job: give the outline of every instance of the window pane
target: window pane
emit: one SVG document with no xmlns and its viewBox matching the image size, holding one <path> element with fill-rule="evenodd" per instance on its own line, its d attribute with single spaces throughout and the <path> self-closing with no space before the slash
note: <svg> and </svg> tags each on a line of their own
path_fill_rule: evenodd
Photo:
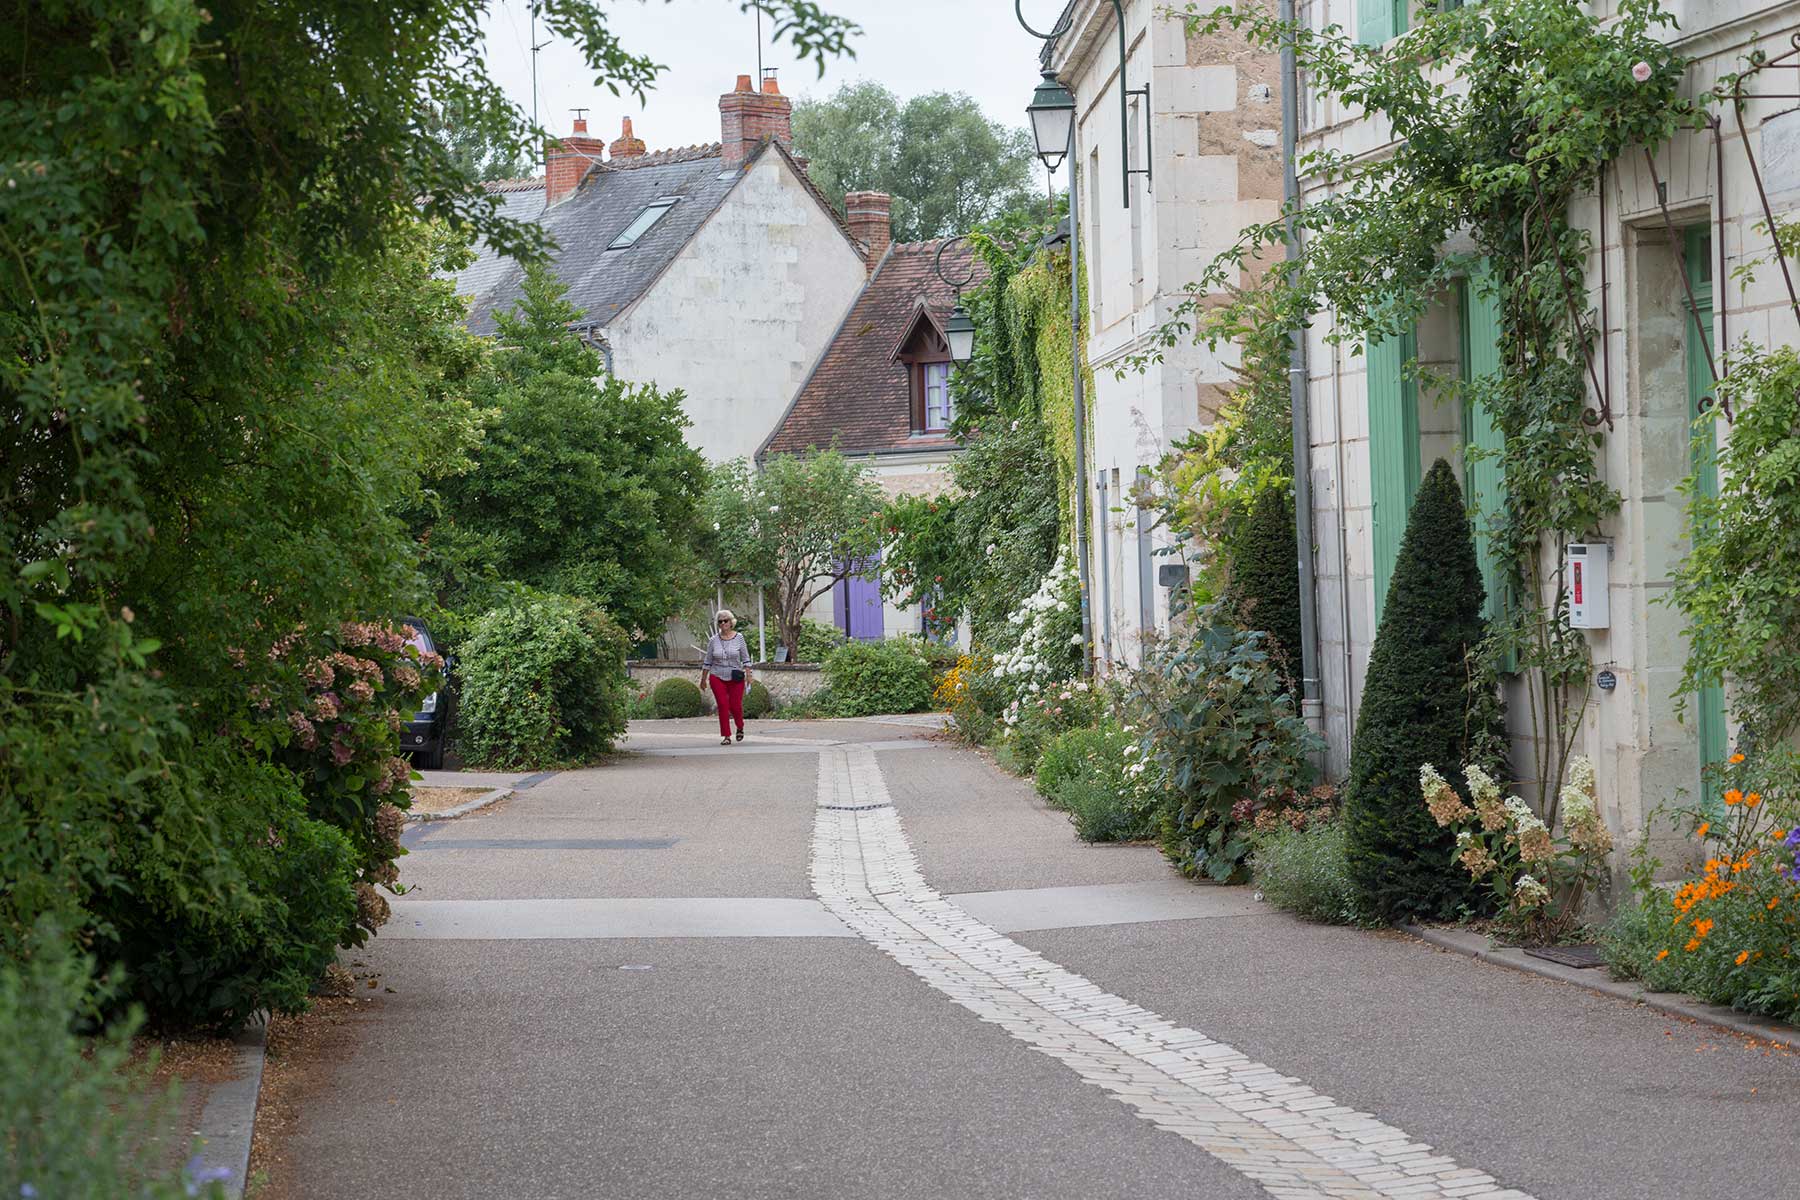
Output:
<svg viewBox="0 0 1800 1200">
<path fill-rule="evenodd" d="M 608 246 L 609 250 L 626 248 L 632 245 L 644 235 L 677 201 L 673 199 L 657 201 L 647 206 Z"/>
<path fill-rule="evenodd" d="M 953 416 L 953 407 L 949 392 L 949 363 L 932 363 L 924 365 L 924 378 L 926 425 L 927 430 L 940 430 L 947 429 Z"/>
</svg>

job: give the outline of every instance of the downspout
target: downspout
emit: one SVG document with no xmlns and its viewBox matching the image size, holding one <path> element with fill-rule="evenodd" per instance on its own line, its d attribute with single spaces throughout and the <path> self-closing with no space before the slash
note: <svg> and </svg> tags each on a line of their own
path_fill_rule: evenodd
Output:
<svg viewBox="0 0 1800 1200">
<path fill-rule="evenodd" d="M 1315 731 L 1322 725 L 1323 708 L 1320 696 L 1318 657 L 1318 634 L 1313 557 L 1313 528 L 1310 477 L 1310 435 L 1308 415 L 1308 363 L 1305 327 L 1290 331 L 1289 375 L 1296 540 L 1299 572 L 1301 616 L 1302 715 Z M 1299 259 L 1301 250 L 1297 220 L 1300 203 L 1296 161 L 1298 134 L 1298 71 L 1294 44 L 1295 0 L 1279 0 L 1279 19 L 1284 27 L 1280 55 L 1286 251 L 1290 262 Z"/>
<path fill-rule="evenodd" d="M 1070 305 L 1074 455 L 1073 488 L 1076 507 L 1080 620 L 1082 644 L 1082 675 L 1087 678 L 1093 674 L 1093 634 L 1092 625 L 1085 453 L 1085 402 L 1082 363 L 1082 328 L 1080 269 L 1079 183 L 1075 132 L 1080 122 L 1072 121 L 1070 126 L 1069 243 L 1071 297 Z"/>
<path fill-rule="evenodd" d="M 1109 545 L 1107 516 L 1110 510 L 1106 470 L 1102 469 L 1096 475 L 1096 483 L 1099 499 L 1096 526 L 1098 535 L 1101 576 L 1099 595 L 1101 608 L 1100 641 L 1102 652 L 1101 660 L 1105 670 L 1110 670 L 1113 661 L 1110 567 L 1111 550 Z"/>
</svg>

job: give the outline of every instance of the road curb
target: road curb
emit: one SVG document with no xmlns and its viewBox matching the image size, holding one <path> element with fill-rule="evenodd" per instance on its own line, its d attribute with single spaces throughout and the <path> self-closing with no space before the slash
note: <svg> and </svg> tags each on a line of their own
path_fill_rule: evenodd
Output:
<svg viewBox="0 0 1800 1200">
<path fill-rule="evenodd" d="M 418 823 L 454 819 L 491 805 L 513 794 L 516 789 L 512 787 L 505 787 L 495 789 L 481 796 L 439 813 L 407 813 L 407 823 Z"/>
<path fill-rule="evenodd" d="M 1712 1025 L 1734 1034 L 1780 1044 L 1800 1051 L 1800 1029 L 1780 1022 L 1687 998 L 1680 994 L 1649 991 L 1637 982 L 1614 979 L 1605 974 L 1606 968 L 1573 968 L 1532 957 L 1517 949 L 1493 948 L 1484 934 L 1403 924 L 1397 928 L 1432 946 L 1481 961 L 1579 987 L 1625 1001 L 1636 1003 L 1666 1014 Z"/>
<path fill-rule="evenodd" d="M 241 1198 L 246 1187 L 253 1132 L 266 1054 L 267 1018 L 261 1024 L 243 1029 L 236 1037 L 236 1064 L 238 1077 L 211 1088 L 196 1131 L 200 1145 L 198 1153 L 202 1166 L 230 1172 L 221 1182 L 227 1197 L 233 1200 Z"/>
</svg>

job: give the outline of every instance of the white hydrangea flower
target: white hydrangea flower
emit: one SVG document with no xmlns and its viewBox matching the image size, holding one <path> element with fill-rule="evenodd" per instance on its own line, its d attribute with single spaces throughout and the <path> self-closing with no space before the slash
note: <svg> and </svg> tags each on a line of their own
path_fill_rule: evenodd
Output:
<svg viewBox="0 0 1800 1200">
<path fill-rule="evenodd" d="M 1538 907 L 1550 901 L 1550 893 L 1545 885 L 1530 874 L 1521 874 L 1516 883 L 1514 891 L 1515 901 L 1522 907 Z"/>
<path fill-rule="evenodd" d="M 1490 803 L 1499 799 L 1501 791 L 1499 784 L 1480 767 L 1472 764 L 1465 766 L 1464 773 L 1472 798 L 1479 803 Z"/>
<path fill-rule="evenodd" d="M 1592 762 L 1585 756 L 1576 756 L 1570 760 L 1566 781 L 1559 793 L 1559 800 L 1566 823 L 1589 819 L 1595 814 L 1596 775 Z"/>
</svg>

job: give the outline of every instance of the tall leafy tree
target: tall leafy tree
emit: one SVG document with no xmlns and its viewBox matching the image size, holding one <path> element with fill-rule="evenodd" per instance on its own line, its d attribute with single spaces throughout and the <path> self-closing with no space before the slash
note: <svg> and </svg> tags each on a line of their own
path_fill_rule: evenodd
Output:
<svg viewBox="0 0 1800 1200">
<path fill-rule="evenodd" d="M 444 597 L 453 602 L 468 596 L 468 581 L 482 578 L 512 580 L 594 601 L 640 639 L 675 611 L 692 571 L 696 511 L 705 480 L 704 460 L 685 441 L 681 394 L 605 376 L 601 355 L 569 328 L 581 315 L 566 299 L 566 289 L 548 267 L 534 266 L 527 270 L 522 298 L 515 310 L 498 318 L 497 350 L 473 394 L 492 414 L 474 469 L 442 480 L 443 518 L 431 531 L 439 563 L 460 566 Z"/>
<path fill-rule="evenodd" d="M 903 102 L 879 82 L 863 81 L 844 85 L 826 99 L 800 99 L 793 112 L 795 150 L 808 160 L 809 171 L 828 196 L 841 197 L 846 191 L 877 190 L 893 195 L 893 237 L 900 241 L 914 241 L 965 233 L 984 222 L 1012 212 L 1042 213 L 1046 202 L 1035 187 L 1033 146 L 1027 130 L 991 121 L 967 93 L 925 93 Z"/>
<path fill-rule="evenodd" d="M 768 581 L 779 635 L 791 661 L 798 661 L 802 620 L 809 605 L 861 568 L 876 546 L 883 495 L 866 465 L 832 449 L 800 455 L 772 455 L 757 471 L 740 462 L 715 471 L 705 510 L 720 525 L 712 540 L 715 573 L 722 578 L 748 578 Z"/>
<path fill-rule="evenodd" d="M 0 79 L 0 680 L 0 956 L 21 952 L 21 935 L 46 916 L 87 945 L 101 947 L 136 913 L 140 962 L 178 946 L 181 930 L 245 947 L 285 943 L 308 928 L 335 928 L 275 854 L 275 847 L 328 847 L 336 832 L 311 828 L 298 794 L 310 774 L 283 766 L 284 723 L 271 711 L 275 645 L 301 626 L 313 634 L 396 612 L 423 592 L 404 508 L 421 498 L 421 481 L 464 456 L 472 425 L 463 393 L 482 354 L 463 333 L 435 238 L 440 225 L 526 258 L 548 249 L 539 225 L 507 220 L 472 168 L 426 127 L 432 109 L 453 111 L 502 154 L 532 155 L 543 138 L 481 63 L 481 19 L 491 0 L 394 6 L 356 1 L 70 0 L 11 7 L 8 68 Z M 617 42 L 596 0 L 540 0 L 545 26 L 579 45 L 597 86 L 642 93 L 657 67 Z M 255 967 L 182 957 L 191 987 L 277 1006 L 270 980 L 304 994 L 306 944 L 291 961 Z M 854 29 L 806 0 L 758 0 L 804 57 L 836 54 Z M 285 922 L 278 937 L 255 922 Z"/>
<path fill-rule="evenodd" d="M 496 143 L 491 131 L 478 122 L 465 120 L 460 109 L 434 106 L 427 107 L 423 117 L 424 127 L 442 143 L 460 170 L 483 181 L 523 178 L 534 173 L 538 164 L 534 158 L 521 154 L 516 148 Z"/>
</svg>

